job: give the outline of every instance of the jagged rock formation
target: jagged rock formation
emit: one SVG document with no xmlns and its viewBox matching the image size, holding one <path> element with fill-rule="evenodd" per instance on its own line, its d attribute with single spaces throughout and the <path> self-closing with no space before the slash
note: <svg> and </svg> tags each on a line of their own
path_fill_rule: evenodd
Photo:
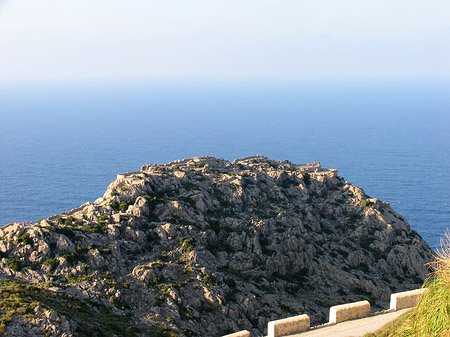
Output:
<svg viewBox="0 0 450 337">
<path fill-rule="evenodd" d="M 364 299 L 369 299 L 375 308 L 386 308 L 390 293 L 420 287 L 427 274 L 426 263 L 432 260 L 432 250 L 387 203 L 368 198 L 361 189 L 336 176 L 335 171 L 309 169 L 286 162 L 280 163 L 261 156 L 231 162 L 213 158 L 195 158 L 176 163 L 144 166 L 141 171 L 120 175 L 108 188 L 103 197 L 64 214 L 51 217 L 33 226 L 10 224 L 0 229 L 2 294 L 20 293 L 18 300 L 27 302 L 26 309 L 20 310 L 2 301 L 1 307 L 0 330 L 15 336 L 73 336 L 77 335 L 158 336 L 218 336 L 245 328 L 257 336 L 264 334 L 268 321 L 303 313 L 309 314 L 315 324 L 325 321 L 329 306 Z"/>
</svg>

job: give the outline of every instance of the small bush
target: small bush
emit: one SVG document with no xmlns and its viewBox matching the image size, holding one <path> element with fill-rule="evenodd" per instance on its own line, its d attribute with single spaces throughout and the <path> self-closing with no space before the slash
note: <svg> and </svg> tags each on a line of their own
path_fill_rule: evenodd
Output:
<svg viewBox="0 0 450 337">
<path fill-rule="evenodd" d="M 55 258 L 48 258 L 47 260 L 43 262 L 43 265 L 47 265 L 51 266 L 51 270 L 54 270 L 59 264 L 59 260 Z"/>
<path fill-rule="evenodd" d="M 87 281 L 91 281 L 92 279 L 92 277 L 87 275 L 81 275 L 67 274 L 66 277 L 68 283 L 76 283 L 81 282 L 87 280 Z"/>
<path fill-rule="evenodd" d="M 128 208 L 128 207 L 131 203 L 132 202 L 128 202 L 122 201 L 119 206 L 119 209 L 123 212 L 125 212 Z"/>
<path fill-rule="evenodd" d="M 7 267 L 16 272 L 20 271 L 23 267 L 23 262 L 21 259 L 17 258 L 8 258 L 7 261 Z"/>
<path fill-rule="evenodd" d="M 368 208 L 372 206 L 373 205 L 373 201 L 372 203 L 369 199 L 363 199 L 360 201 L 360 205 L 363 207 Z"/>
<path fill-rule="evenodd" d="M 215 285 L 217 285 L 217 278 L 210 274 L 205 274 L 203 277 L 203 281 L 207 287 L 211 288 Z"/>
<path fill-rule="evenodd" d="M 66 259 L 67 263 L 72 266 L 78 263 L 78 261 L 81 261 L 85 259 L 77 253 L 68 253 L 61 256 Z"/>
<path fill-rule="evenodd" d="M 106 214 L 102 213 L 98 218 L 97 220 L 100 221 L 106 221 L 108 217 L 107 216 Z"/>
<path fill-rule="evenodd" d="M 180 237 L 179 239 L 179 243 L 182 247 L 183 251 L 184 251 L 187 253 L 188 253 L 194 250 L 194 246 L 193 243 L 195 242 L 193 238 L 189 238 L 187 239 L 183 237 Z"/>
<path fill-rule="evenodd" d="M 31 245 L 33 244 L 33 240 L 30 238 L 28 234 L 25 234 L 17 237 L 17 242 L 26 245 Z"/>
<path fill-rule="evenodd" d="M 115 210 L 117 212 L 118 212 L 120 208 L 118 203 L 116 202 L 112 202 L 108 204 L 110 205 L 109 206 Z"/>
</svg>

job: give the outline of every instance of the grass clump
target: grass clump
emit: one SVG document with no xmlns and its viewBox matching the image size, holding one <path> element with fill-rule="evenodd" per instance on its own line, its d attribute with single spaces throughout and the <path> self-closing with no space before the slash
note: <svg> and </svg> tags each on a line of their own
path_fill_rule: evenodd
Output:
<svg viewBox="0 0 450 337">
<path fill-rule="evenodd" d="M 450 234 L 446 233 L 446 238 L 441 244 L 441 250 L 435 257 L 435 261 L 430 264 L 433 268 L 433 274 L 425 281 L 424 286 L 428 289 L 420 299 L 416 307 L 396 321 L 391 328 L 387 327 L 389 331 L 382 331 L 366 336 L 381 337 L 392 337 L 396 336 L 413 337 L 425 336 L 432 337 L 450 336 Z"/>
<path fill-rule="evenodd" d="M 395 320 L 391 322 L 390 322 L 375 332 L 373 333 L 368 333 L 363 336 L 364 337 L 389 337 L 396 336 L 392 334 L 404 325 L 406 321 L 410 316 L 410 312 L 406 312 L 399 317 Z"/>
</svg>

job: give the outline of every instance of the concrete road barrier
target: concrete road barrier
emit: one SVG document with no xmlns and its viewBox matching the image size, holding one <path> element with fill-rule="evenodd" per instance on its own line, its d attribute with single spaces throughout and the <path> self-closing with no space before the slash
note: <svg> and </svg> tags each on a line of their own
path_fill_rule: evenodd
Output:
<svg viewBox="0 0 450 337">
<path fill-rule="evenodd" d="M 223 336 L 224 337 L 251 337 L 251 333 L 249 331 L 245 330 L 242 331 L 230 334 Z"/>
<path fill-rule="evenodd" d="M 337 323 L 353 319 L 365 317 L 370 314 L 370 303 L 367 301 L 362 301 L 340 305 L 334 306 L 330 308 L 329 323 Z"/>
<path fill-rule="evenodd" d="M 421 288 L 423 289 L 418 289 L 399 293 L 391 294 L 390 308 L 396 311 L 401 309 L 414 307 L 422 294 L 428 289 L 425 288 Z"/>
<path fill-rule="evenodd" d="M 305 315 L 300 315 L 283 319 L 272 321 L 268 323 L 268 337 L 276 337 L 304 331 L 309 330 L 310 326 L 310 320 L 309 316 L 304 314 Z"/>
</svg>

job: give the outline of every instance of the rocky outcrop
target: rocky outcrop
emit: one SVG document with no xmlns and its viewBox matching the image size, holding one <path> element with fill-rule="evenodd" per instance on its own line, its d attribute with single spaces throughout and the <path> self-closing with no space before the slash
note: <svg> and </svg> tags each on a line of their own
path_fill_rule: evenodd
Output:
<svg viewBox="0 0 450 337">
<path fill-rule="evenodd" d="M 386 308 L 390 293 L 418 288 L 427 275 L 426 263 L 432 260 L 432 251 L 426 243 L 388 203 L 368 197 L 361 188 L 352 185 L 329 170 L 312 170 L 286 162 L 280 163 L 264 157 L 254 157 L 231 162 L 208 157 L 188 159 L 177 163 L 144 166 L 141 171 L 119 175 L 102 197 L 66 213 L 43 220 L 33 226 L 10 224 L 0 229 L 0 274 L 3 279 L 2 294 L 7 287 L 30 287 L 37 295 L 28 312 L 3 305 L 0 329 L 14 336 L 77 335 L 86 319 L 73 313 L 69 308 L 82 307 L 99 321 L 114 321 L 116 326 L 91 324 L 105 335 L 186 336 L 218 336 L 245 329 L 257 336 L 264 334 L 268 321 L 299 314 L 308 314 L 314 324 L 326 321 L 328 308 L 333 305 L 368 299 L 375 308 Z M 49 301 L 44 299 L 57 295 L 58 300 Z M 129 334 L 113 332 L 119 328 Z"/>
</svg>

